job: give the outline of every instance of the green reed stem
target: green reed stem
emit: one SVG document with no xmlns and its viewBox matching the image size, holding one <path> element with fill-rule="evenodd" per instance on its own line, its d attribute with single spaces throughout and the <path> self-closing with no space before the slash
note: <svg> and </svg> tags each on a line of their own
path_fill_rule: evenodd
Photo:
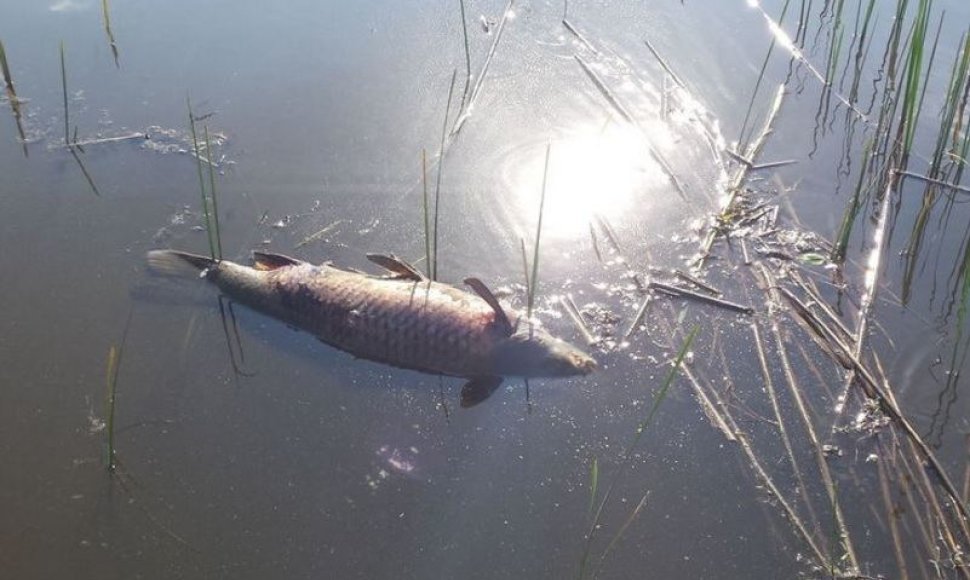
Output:
<svg viewBox="0 0 970 580">
<path fill-rule="evenodd" d="M 218 258 L 221 262 L 223 256 L 221 242 L 221 231 L 220 227 L 215 178 L 212 156 L 212 149 L 207 125 L 204 125 L 204 133 L 206 149 L 206 157 L 208 160 L 208 173 L 210 188 L 209 192 L 212 206 L 212 213 L 214 228 L 214 236 L 216 243 L 216 247 Z"/>
<path fill-rule="evenodd" d="M 429 204 L 427 176 L 426 149 L 422 148 L 422 173 L 423 195 L 424 241 L 425 239 L 425 265 L 428 277 L 432 278 L 431 234 L 430 227 Z"/>
<path fill-rule="evenodd" d="M 434 219 L 432 255 L 431 276 L 432 280 L 437 280 L 438 272 L 437 263 L 438 249 L 440 188 L 446 141 L 448 120 L 454 91 L 457 69 L 453 69 L 446 106 L 439 150 L 438 169 L 436 179 L 434 202 Z"/>
<path fill-rule="evenodd" d="M 624 468 L 630 463 L 635 449 L 647 427 L 653 422 L 656 413 L 666 397 L 669 389 L 681 368 L 683 361 L 690 349 L 700 329 L 700 326 L 694 326 L 682 345 L 658 392 L 654 397 L 653 402 L 646 416 L 637 426 L 632 440 L 625 450 L 618 467 L 614 473 L 602 499 L 599 503 L 587 533 L 584 550 L 580 563 L 579 580 L 583 580 L 586 576 L 589 557 L 593 536 L 600 523 L 605 507 L 609 501 L 622 473 Z M 625 525 L 620 532 L 626 531 Z M 610 544 L 615 544 L 616 537 Z M 635 511 L 639 510 L 642 506 L 638 506 Z"/>
<path fill-rule="evenodd" d="M 109 472 L 114 472 L 115 466 L 114 432 L 116 392 L 118 373 L 120 352 L 116 346 L 112 345 L 109 350 L 107 362 L 106 381 L 106 398 L 105 402 L 106 412 L 106 428 L 107 436 L 106 467 Z"/>
<path fill-rule="evenodd" d="M 5 52 L 5 49 L 2 40 L 0 40 L 0 70 L 2 72 L 7 89 L 13 92 L 13 85 L 12 76 L 10 72 Z"/>
<path fill-rule="evenodd" d="M 545 159 L 543 176 L 536 236 L 533 255 L 532 268 L 530 279 L 528 299 L 527 316 L 531 319 L 534 306 L 534 302 L 538 284 L 539 253 L 544 211 L 548 171 L 551 148 L 551 143 L 547 145 Z"/>
<path fill-rule="evenodd" d="M 202 166 L 202 158 L 198 141 L 194 115 L 189 97 L 186 98 L 190 124 L 190 128 L 196 160 L 202 207 L 210 252 L 210 256 L 213 260 L 217 260 L 216 246 L 213 233 L 212 221 L 210 217 L 209 204 L 205 189 L 205 184 Z"/>
<path fill-rule="evenodd" d="M 459 0 L 462 25 L 462 30 L 464 46 L 464 52 L 466 64 L 466 75 L 461 104 L 458 110 L 463 111 L 468 98 L 471 80 L 471 71 L 470 54 L 468 33 L 464 0 Z"/>
<path fill-rule="evenodd" d="M 67 87 L 66 68 L 64 44 L 62 40 L 59 47 L 60 51 L 60 62 L 62 86 L 64 117 L 65 145 L 70 146 L 69 114 L 68 103 Z"/>
</svg>

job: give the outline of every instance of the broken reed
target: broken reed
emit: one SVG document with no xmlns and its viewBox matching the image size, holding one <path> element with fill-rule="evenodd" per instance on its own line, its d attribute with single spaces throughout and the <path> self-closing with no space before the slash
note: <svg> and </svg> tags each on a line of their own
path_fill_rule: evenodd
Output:
<svg viewBox="0 0 970 580">
<path fill-rule="evenodd" d="M 598 503 L 587 531 L 583 553 L 580 561 L 578 579 L 582 580 L 587 577 L 592 542 L 595 532 L 599 529 L 604 510 L 612 495 L 621 475 L 631 462 L 633 454 L 645 431 L 653 422 L 657 412 L 666 398 L 670 388 L 681 369 L 682 364 L 701 327 L 694 326 L 685 339 L 653 400 L 647 415 L 638 423 L 631 441 L 625 449 L 619 464 L 613 474 L 602 498 Z M 611 540 L 600 557 L 597 566 L 599 568 L 645 504 L 646 494 L 631 512 L 624 523 Z M 594 467 L 591 471 L 591 504 L 595 503 L 595 489 L 594 484 L 598 484 L 599 474 L 598 463 L 594 461 Z M 595 568 L 590 575 L 595 576 Z"/>
<path fill-rule="evenodd" d="M 205 128 L 206 146 L 206 162 L 209 167 L 209 175 L 212 212 L 210 212 L 210 196 L 206 191 L 202 165 L 203 160 L 196 128 L 196 118 L 193 112 L 190 99 L 187 97 L 186 101 L 188 110 L 190 130 L 193 142 L 194 153 L 196 160 L 203 214 L 211 258 L 218 261 L 222 260 L 221 244 L 218 220 L 214 215 L 216 207 L 214 180 L 210 146 L 207 127 Z"/>
</svg>

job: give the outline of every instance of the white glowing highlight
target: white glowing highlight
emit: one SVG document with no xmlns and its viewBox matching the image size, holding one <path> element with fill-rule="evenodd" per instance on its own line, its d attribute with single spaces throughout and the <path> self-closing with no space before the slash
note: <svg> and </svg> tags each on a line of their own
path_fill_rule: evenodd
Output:
<svg viewBox="0 0 970 580">
<path fill-rule="evenodd" d="M 668 181 L 660 168 L 649 157 L 645 138 L 639 130 L 628 125 L 611 124 L 606 127 L 577 132 L 552 143 L 547 180 L 545 214 L 543 218 L 543 235 L 572 236 L 585 231 L 594 215 L 618 216 L 631 206 L 637 193 L 644 193 L 643 189 L 654 184 L 664 184 Z M 544 148 L 515 178 L 517 193 L 521 208 L 528 216 L 536 210 L 544 163 Z M 662 146 L 673 141 L 668 131 L 657 128 L 654 146 Z"/>
</svg>

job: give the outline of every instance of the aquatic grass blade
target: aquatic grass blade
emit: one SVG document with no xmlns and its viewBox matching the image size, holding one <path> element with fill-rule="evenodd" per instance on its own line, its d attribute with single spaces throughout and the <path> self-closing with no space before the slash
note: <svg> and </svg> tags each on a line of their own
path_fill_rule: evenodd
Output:
<svg viewBox="0 0 970 580">
<path fill-rule="evenodd" d="M 531 292 L 531 282 L 530 278 L 528 257 L 524 239 L 520 237 L 520 246 L 523 265 L 524 281 L 526 292 L 527 299 Z"/>
<path fill-rule="evenodd" d="M 62 40 L 59 46 L 60 56 L 60 65 L 62 85 L 63 104 L 64 116 L 65 145 L 70 146 L 69 113 L 67 87 L 66 68 L 64 44 Z"/>
<path fill-rule="evenodd" d="M 431 270 L 431 276 L 432 280 L 437 280 L 438 272 L 437 266 L 439 229 L 440 188 L 443 165 L 445 154 L 445 148 L 447 136 L 447 128 L 456 79 L 457 69 L 454 68 L 450 83 L 443 125 L 439 150 L 438 167 L 436 179 L 434 199 L 434 219 Z"/>
<path fill-rule="evenodd" d="M 551 142 L 546 148 L 543 176 L 536 235 L 533 255 L 531 276 L 529 278 L 529 287 L 527 312 L 527 316 L 531 319 L 534 307 L 535 298 L 538 285 L 538 274 L 540 245 L 543 221 L 548 172 L 551 149 Z"/>
<path fill-rule="evenodd" d="M 116 41 L 112 31 L 110 17 L 109 0 L 102 0 L 102 9 L 103 21 L 105 30 L 113 57 L 116 68 L 120 68 L 119 57 L 119 53 Z"/>
<path fill-rule="evenodd" d="M 215 182 L 214 165 L 212 158 L 212 149 L 209 135 L 208 126 L 204 124 L 204 134 L 205 140 L 209 182 L 210 187 L 209 192 L 212 208 L 212 220 L 214 227 L 214 235 L 216 246 L 217 257 L 220 262 L 223 258 L 221 240 L 221 235 L 216 188 Z"/>
<path fill-rule="evenodd" d="M 425 242 L 425 266 L 427 275 L 430 279 L 433 273 L 432 270 L 431 239 L 427 175 L 427 160 L 426 149 L 422 149 L 422 173 L 423 195 L 424 240 Z"/>
<path fill-rule="evenodd" d="M 7 60 L 4 46 L 2 40 L 0 40 L 0 71 L 3 75 L 5 84 L 8 90 L 13 91 L 13 83 Z"/>
<path fill-rule="evenodd" d="M 459 0 L 462 26 L 462 34 L 464 46 L 464 52 L 466 67 L 466 76 L 462 96 L 462 100 L 458 111 L 464 110 L 468 99 L 472 75 L 471 68 L 469 42 L 466 17 L 466 12 L 464 0 Z"/>
<path fill-rule="evenodd" d="M 105 400 L 106 416 L 106 433 L 107 437 L 106 460 L 106 467 L 109 472 L 113 472 L 115 468 L 114 428 L 116 393 L 119 363 L 119 350 L 116 346 L 112 345 L 108 351 L 106 378 L 106 396 Z"/>
<path fill-rule="evenodd" d="M 16 126 L 25 157 L 29 157 L 29 153 L 27 143 L 27 138 L 24 130 L 22 116 L 21 103 L 16 93 L 12 77 L 7 60 L 5 49 L 2 41 L 0 41 L 0 72 L 2 72 L 9 104 L 13 113 Z"/>
<path fill-rule="evenodd" d="M 633 438 L 625 450 L 618 466 L 614 472 L 604 494 L 597 507 L 593 518 L 588 529 L 583 553 L 580 562 L 578 578 L 582 580 L 586 577 L 589 558 L 593 537 L 600 523 L 605 507 L 608 503 L 623 471 L 628 466 L 634 451 L 647 427 L 651 424 L 658 410 L 665 399 L 674 380 L 680 371 L 683 362 L 691 348 L 701 327 L 695 325 L 687 336 L 654 398 L 646 417 L 637 425 Z"/>
<path fill-rule="evenodd" d="M 195 118 L 191 105 L 190 99 L 187 95 L 186 100 L 189 118 L 190 131 L 192 137 L 194 153 L 196 160 L 202 207 L 210 253 L 210 257 L 214 260 L 216 259 L 216 247 L 213 235 L 213 228 L 209 210 L 209 205 L 206 193 L 202 165 L 202 158 L 196 129 Z"/>
</svg>

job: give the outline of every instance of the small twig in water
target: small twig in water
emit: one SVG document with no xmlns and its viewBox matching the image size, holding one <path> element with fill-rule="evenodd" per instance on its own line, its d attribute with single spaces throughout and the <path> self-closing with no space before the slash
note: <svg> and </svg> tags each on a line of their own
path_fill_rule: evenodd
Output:
<svg viewBox="0 0 970 580">
<path fill-rule="evenodd" d="M 569 295 L 564 295 L 560 301 L 566 312 L 582 335 L 585 341 L 588 345 L 592 345 L 596 344 L 597 340 L 588 329 L 577 306 Z"/>
<path fill-rule="evenodd" d="M 692 298 L 697 300 L 746 314 L 753 314 L 755 310 L 751 307 L 723 300 L 704 294 L 699 293 L 683 288 L 669 285 L 654 281 L 648 283 L 648 287 L 659 290 L 672 295 L 688 298 Z"/>
<path fill-rule="evenodd" d="M 680 270 L 675 270 L 674 275 L 679 278 L 692 284 L 706 291 L 715 296 L 721 296 L 722 294 L 720 291 L 695 277 L 688 274 Z"/>
<path fill-rule="evenodd" d="M 790 165 L 798 163 L 798 160 L 783 160 L 752 165 L 750 168 L 753 171 L 779 167 Z"/>
<path fill-rule="evenodd" d="M 293 247 L 294 249 L 298 249 L 320 239 L 346 220 L 341 219 L 335 221 L 318 231 L 306 237 Z"/>
<path fill-rule="evenodd" d="M 902 170 L 897 170 L 893 173 L 924 181 L 932 184 L 951 189 L 965 193 L 970 193 L 970 187 L 954 184 L 922 175 Z"/>
</svg>

